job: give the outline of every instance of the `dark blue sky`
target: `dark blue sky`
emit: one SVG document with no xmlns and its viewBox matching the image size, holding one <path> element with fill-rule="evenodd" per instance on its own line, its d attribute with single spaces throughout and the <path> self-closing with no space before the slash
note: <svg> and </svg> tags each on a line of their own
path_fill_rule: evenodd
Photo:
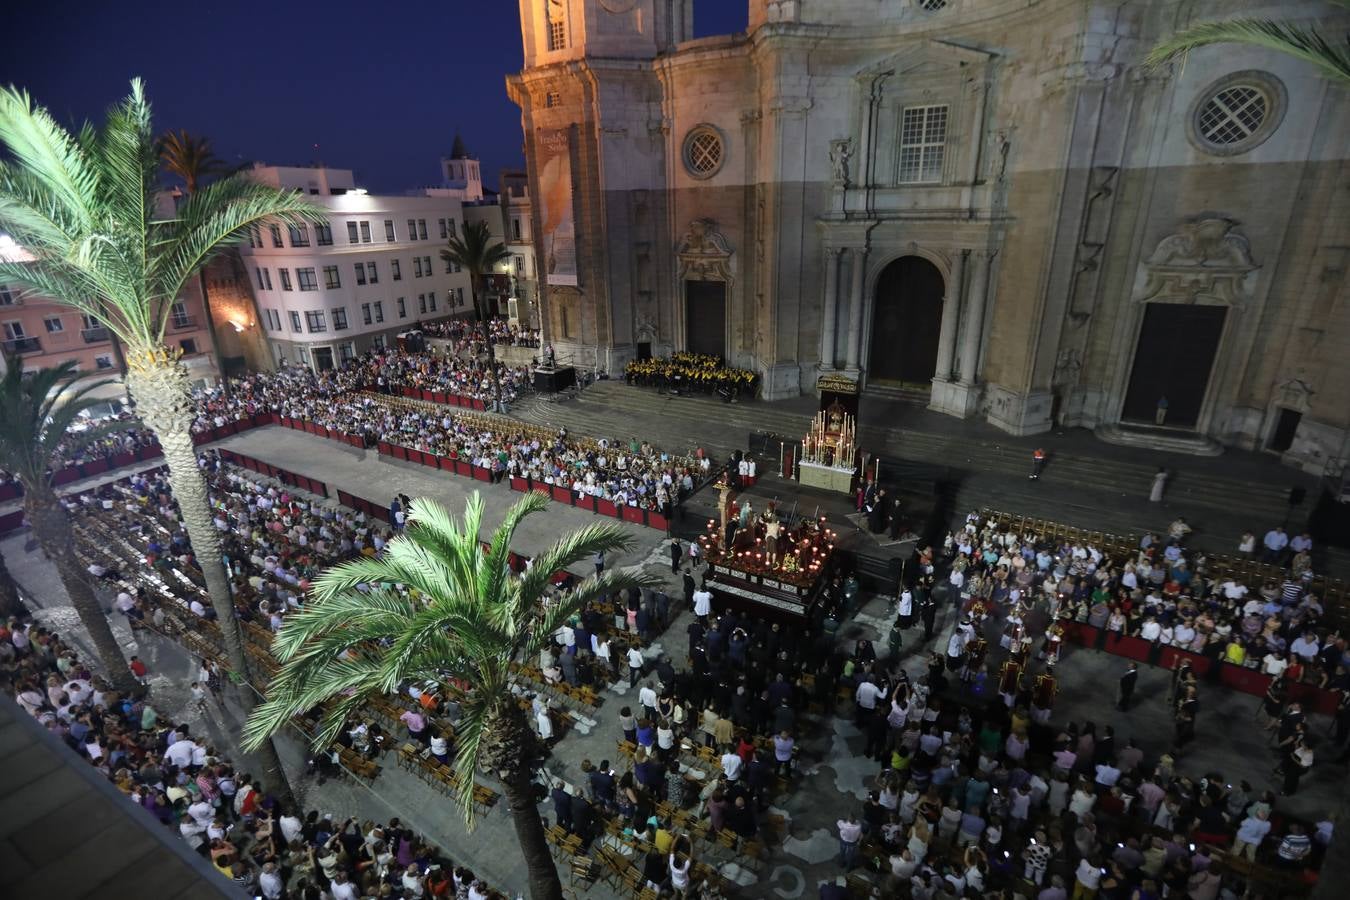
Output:
<svg viewBox="0 0 1350 900">
<path fill-rule="evenodd" d="M 485 182 L 495 186 L 500 168 L 523 165 L 519 110 L 506 96 L 503 76 L 520 68 L 522 56 L 516 0 L 400 0 L 396 2 L 284 0 L 226 4 L 211 0 L 69 0 L 63 4 L 19 0 L 7 11 L 0 41 L 0 83 L 21 85 L 63 121 L 99 120 L 108 106 L 125 94 L 131 76 L 145 78 L 158 129 L 183 128 L 212 138 L 217 154 L 231 161 L 258 159 L 280 164 L 315 161 L 355 169 L 360 183 L 376 191 L 397 191 L 438 181 L 440 155 L 449 151 L 457 129 L 482 164 Z M 694 25 L 699 36 L 745 29 L 745 0 L 698 0 Z"/>
</svg>

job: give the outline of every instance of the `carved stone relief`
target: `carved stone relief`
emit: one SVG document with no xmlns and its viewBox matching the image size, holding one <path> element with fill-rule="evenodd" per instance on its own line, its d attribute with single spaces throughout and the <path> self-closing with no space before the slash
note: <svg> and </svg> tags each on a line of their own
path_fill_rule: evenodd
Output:
<svg viewBox="0 0 1350 900">
<path fill-rule="evenodd" d="M 1136 276 L 1132 299 L 1138 302 L 1161 300 L 1189 303 L 1215 303 L 1241 307 L 1251 297 L 1253 285 L 1259 267 L 1252 259 L 1247 238 L 1235 231 L 1238 222 L 1222 216 L 1201 216 L 1182 223 L 1177 232 L 1162 239 L 1149 257 L 1140 263 Z"/>
<path fill-rule="evenodd" d="M 676 252 L 679 262 L 679 279 L 724 281 L 730 283 L 733 279 L 730 262 L 733 251 L 726 239 L 717 229 L 715 222 L 707 217 L 692 220 L 688 229 L 677 245 Z"/>
</svg>

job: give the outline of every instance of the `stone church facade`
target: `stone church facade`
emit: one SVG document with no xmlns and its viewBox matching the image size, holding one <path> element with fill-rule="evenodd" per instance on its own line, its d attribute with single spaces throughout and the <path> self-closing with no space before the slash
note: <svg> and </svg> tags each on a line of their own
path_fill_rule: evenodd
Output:
<svg viewBox="0 0 1350 900">
<path fill-rule="evenodd" d="M 1095 427 L 1104 439 L 1216 452 L 1221 444 L 1269 450 L 1312 472 L 1340 468 L 1350 433 L 1350 225 L 1345 214 L 1350 116 L 1346 93 L 1307 65 L 1272 53 L 1233 47 L 1202 49 L 1180 66 L 1150 71 L 1141 59 L 1159 36 L 1194 20 L 1243 14 L 1311 20 L 1332 8 L 1324 4 L 1153 0 L 751 0 L 747 33 L 691 40 L 690 0 L 521 0 L 525 66 L 507 85 L 522 113 L 546 334 L 559 350 L 617 371 L 634 356 L 696 349 L 758 371 L 769 400 L 811 392 L 821 374 L 856 379 L 865 393 L 921 397 L 934 409 L 959 417 L 978 417 L 1017 435 L 1063 426 Z"/>
</svg>

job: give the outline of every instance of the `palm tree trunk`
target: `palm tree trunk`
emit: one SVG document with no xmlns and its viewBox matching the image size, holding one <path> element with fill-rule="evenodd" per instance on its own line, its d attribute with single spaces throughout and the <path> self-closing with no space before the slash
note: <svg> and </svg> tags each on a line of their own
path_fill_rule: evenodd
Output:
<svg viewBox="0 0 1350 900">
<path fill-rule="evenodd" d="M 25 610 L 18 591 L 18 587 L 7 567 L 3 554 L 0 552 L 0 618 L 7 618 L 11 616 L 19 615 Z"/>
<path fill-rule="evenodd" d="M 135 398 L 139 418 L 158 438 L 168 469 L 173 495 L 178 505 L 198 566 L 202 572 L 210 602 L 216 614 L 228 662 L 234 671 L 247 676 L 248 669 L 219 543 L 219 534 L 213 523 L 205 481 L 198 465 L 191 433 L 193 410 L 186 370 L 177 358 L 158 355 L 151 358 L 137 352 L 129 357 L 129 369 L 126 380 L 129 393 Z"/>
<path fill-rule="evenodd" d="M 527 749 L 516 749 L 498 770 L 521 853 L 527 867 L 530 897 L 534 900 L 562 900 L 562 886 L 548 846 L 545 830 L 534 797 L 531 764 L 534 754 Z M 508 696 L 500 720 L 502 734 L 494 739 L 498 748 L 530 748 L 533 743 L 533 735 L 518 704 Z M 499 759 L 505 754 L 493 753 Z"/>
<path fill-rule="evenodd" d="M 88 574 L 74 553 L 74 538 L 67 514 L 56 496 L 48 491 L 29 490 L 25 495 L 25 511 L 41 548 L 51 560 L 76 612 L 89 635 L 95 651 L 107 672 L 109 681 L 120 694 L 135 697 L 141 690 L 130 670 L 109 622 L 88 581 Z"/>
<path fill-rule="evenodd" d="M 205 267 L 198 271 L 199 284 L 202 300 L 203 313 L 207 326 L 209 339 L 217 371 L 220 388 L 225 399 L 229 399 L 230 393 L 216 328 L 210 305 Z"/>
<path fill-rule="evenodd" d="M 482 329 L 487 349 L 490 374 L 493 390 L 493 411 L 505 414 L 506 410 L 502 402 L 501 389 L 495 355 L 495 347 L 488 329 L 481 303 L 478 285 L 483 277 L 480 273 L 471 278 L 473 294 L 473 301 L 478 324 Z"/>
<path fill-rule="evenodd" d="M 177 356 L 161 354 L 137 354 L 131 359 L 127 379 L 128 392 L 136 399 L 138 413 L 143 423 L 157 434 L 168 470 L 171 487 L 191 543 L 193 554 L 206 582 L 207 593 L 219 627 L 226 656 L 232 670 L 247 682 L 250 674 L 221 551 L 218 532 L 213 521 L 205 480 L 197 463 L 191 431 L 194 409 L 185 368 Z M 293 794 L 273 742 L 269 741 L 257 751 L 269 790 L 284 803 L 294 806 Z M 238 701 L 247 715 L 257 704 L 251 686 L 239 684 Z"/>
</svg>

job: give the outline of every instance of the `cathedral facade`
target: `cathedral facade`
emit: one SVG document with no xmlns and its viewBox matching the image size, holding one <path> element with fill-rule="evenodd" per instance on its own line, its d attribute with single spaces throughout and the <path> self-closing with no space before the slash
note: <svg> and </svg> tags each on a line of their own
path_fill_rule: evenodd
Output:
<svg viewBox="0 0 1350 900">
<path fill-rule="evenodd" d="M 1350 129 L 1347 93 L 1307 64 L 1270 52 L 1227 46 L 1198 50 L 1181 65 L 1150 70 L 1142 59 L 1159 37 L 1196 20 L 1244 14 L 1315 21 L 1332 7 L 1299 0 L 1278 5 L 1214 0 L 749 0 L 749 28 L 742 34 L 692 40 L 690 0 L 520 0 L 525 66 L 507 85 L 523 116 L 544 329 L 559 352 L 617 371 L 631 358 L 690 349 L 760 372 L 762 396 L 772 399 L 812 392 L 821 375 L 855 380 L 864 393 L 921 398 L 933 409 L 1027 435 L 1060 426 L 1092 426 L 1106 440 L 1213 453 L 1223 444 L 1270 451 L 1311 472 L 1337 469 L 1350 451 L 1350 322 L 1346 160 Z M 1321 23 L 1343 34 L 1345 18 Z"/>
</svg>

